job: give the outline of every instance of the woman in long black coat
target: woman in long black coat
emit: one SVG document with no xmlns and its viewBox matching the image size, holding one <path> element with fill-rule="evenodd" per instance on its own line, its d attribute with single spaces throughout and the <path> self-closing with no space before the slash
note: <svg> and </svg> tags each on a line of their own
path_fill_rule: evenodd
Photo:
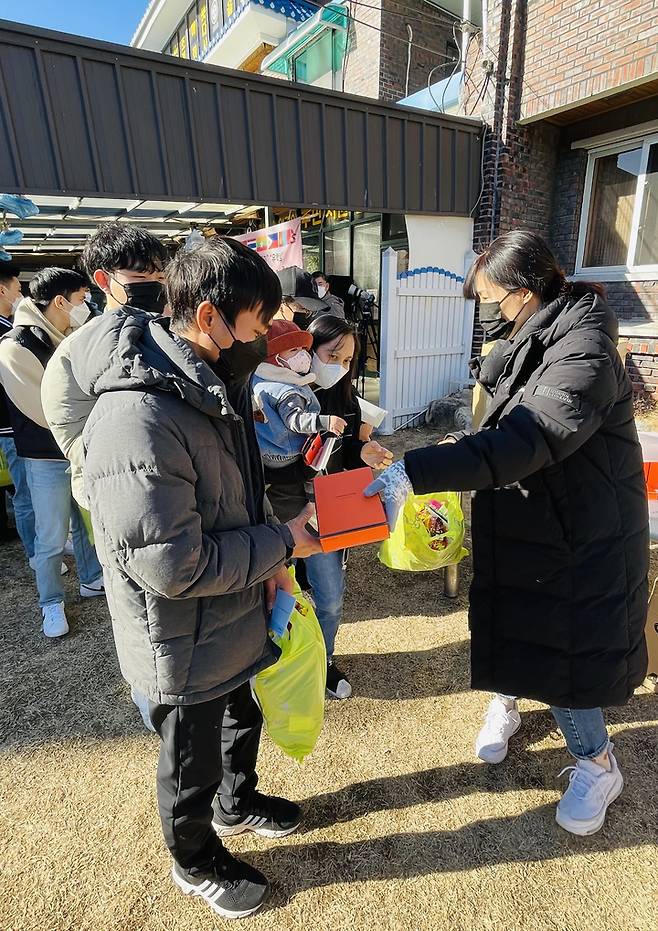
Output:
<svg viewBox="0 0 658 931">
<path fill-rule="evenodd" d="M 624 704 L 645 676 L 647 662 L 644 630 L 647 609 L 648 517 L 641 451 L 633 417 L 631 387 L 617 350 L 617 322 L 596 285 L 567 282 L 544 240 L 531 232 L 513 231 L 498 238 L 476 259 L 465 284 L 466 296 L 479 299 L 480 320 L 489 338 L 498 339 L 490 354 L 474 363 L 476 377 L 491 399 L 479 432 L 407 454 L 370 487 L 381 492 L 392 522 L 409 492 L 421 494 L 441 490 L 472 490 L 473 579 L 470 596 L 472 687 L 495 692 L 476 744 L 477 756 L 489 763 L 503 761 L 510 738 L 521 725 L 516 699 L 523 696 L 549 704 L 576 764 L 557 812 L 557 823 L 576 834 L 591 834 L 603 825 L 608 804 L 622 791 L 623 782 L 606 730 L 602 707 Z"/>
</svg>

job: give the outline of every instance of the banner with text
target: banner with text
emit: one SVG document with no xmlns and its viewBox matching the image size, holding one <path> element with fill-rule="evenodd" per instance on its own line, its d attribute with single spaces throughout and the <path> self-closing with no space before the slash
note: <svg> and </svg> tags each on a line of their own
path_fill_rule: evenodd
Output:
<svg viewBox="0 0 658 931">
<path fill-rule="evenodd" d="M 267 228 L 233 237 L 255 251 L 276 271 L 294 266 L 303 267 L 301 228 L 301 219 L 297 218 L 291 221 Z"/>
</svg>

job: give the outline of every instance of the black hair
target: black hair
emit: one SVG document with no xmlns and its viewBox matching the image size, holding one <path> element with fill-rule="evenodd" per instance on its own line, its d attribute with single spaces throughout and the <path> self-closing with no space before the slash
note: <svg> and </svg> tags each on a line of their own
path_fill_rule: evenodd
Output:
<svg viewBox="0 0 658 931">
<path fill-rule="evenodd" d="M 180 333 L 194 325 L 196 310 L 201 302 L 208 301 L 222 313 L 229 325 L 233 325 L 240 311 L 258 309 L 262 322 L 269 323 L 280 307 L 282 300 L 281 285 L 275 272 L 255 251 L 231 238 L 214 236 L 190 250 L 181 249 L 174 257 L 166 270 L 168 304 L 171 308 L 172 328 Z"/>
<path fill-rule="evenodd" d="M 89 282 L 86 276 L 74 270 L 55 267 L 50 267 L 41 270 L 31 279 L 29 287 L 31 296 L 35 302 L 41 306 L 46 306 L 58 295 L 64 296 L 68 300 L 73 293 L 84 288 L 88 290 Z"/>
<path fill-rule="evenodd" d="M 543 303 L 548 303 L 562 294 L 581 295 L 591 291 L 604 296 L 604 289 L 597 283 L 568 281 L 555 256 L 543 238 L 537 234 L 527 230 L 513 230 L 499 236 L 475 259 L 466 277 L 463 289 L 464 297 L 477 300 L 476 277 L 478 273 L 485 275 L 491 282 L 510 291 L 526 289 L 539 296 Z"/>
<path fill-rule="evenodd" d="M 312 280 L 316 280 L 321 277 L 327 280 L 328 280 L 326 275 L 323 271 L 319 270 L 314 272 L 311 275 Z"/>
<path fill-rule="evenodd" d="M 19 267 L 12 262 L 4 261 L 0 261 L 0 284 L 5 285 L 9 283 L 14 278 L 19 278 Z"/>
<path fill-rule="evenodd" d="M 90 277 L 99 269 L 111 272 L 123 270 L 151 273 L 162 270 L 166 267 L 169 257 L 167 248 L 162 241 L 144 229 L 118 222 L 110 222 L 101 225 L 85 244 L 80 260 L 82 266 Z"/>
<path fill-rule="evenodd" d="M 316 317 L 308 327 L 308 331 L 313 337 L 313 351 L 316 352 L 319 347 L 342 337 L 353 336 L 355 349 L 348 377 L 344 377 L 338 384 L 342 388 L 343 402 L 348 406 L 352 400 L 354 395 L 353 382 L 357 376 L 360 356 L 360 340 L 356 329 L 347 320 L 329 313 L 325 313 Z"/>
</svg>

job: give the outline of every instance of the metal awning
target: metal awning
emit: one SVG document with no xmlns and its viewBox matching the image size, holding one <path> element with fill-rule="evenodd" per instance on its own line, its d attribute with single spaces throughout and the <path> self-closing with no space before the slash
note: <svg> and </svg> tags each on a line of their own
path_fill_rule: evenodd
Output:
<svg viewBox="0 0 658 931">
<path fill-rule="evenodd" d="M 331 208 L 360 211 L 468 216 L 480 192 L 480 122 L 469 119 L 440 115 L 72 36 L 0 20 L 0 191 L 52 197 L 58 196 L 143 201 Z"/>
<path fill-rule="evenodd" d="M 320 9 L 309 19 L 295 30 L 275 49 L 262 61 L 262 71 L 278 73 L 285 75 L 289 75 L 291 59 L 297 54 L 308 44 L 314 41 L 327 29 L 339 30 L 345 33 L 344 43 L 341 52 L 341 61 L 347 42 L 347 30 L 349 23 L 349 18 L 345 7 L 338 3 L 330 3 Z"/>
</svg>

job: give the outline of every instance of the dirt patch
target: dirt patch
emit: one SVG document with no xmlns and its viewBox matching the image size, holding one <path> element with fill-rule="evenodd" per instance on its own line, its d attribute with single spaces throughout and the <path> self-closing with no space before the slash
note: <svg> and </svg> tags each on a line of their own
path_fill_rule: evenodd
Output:
<svg viewBox="0 0 658 931">
<path fill-rule="evenodd" d="M 326 724 L 315 754 L 301 768 L 286 758 L 264 737 L 259 767 L 262 789 L 303 801 L 307 817 L 300 833 L 277 843 L 243 836 L 230 842 L 230 848 L 263 869 L 274 882 L 269 908 L 247 924 L 255 931 L 312 928 L 318 931 L 469 931 L 473 928 L 520 931 L 578 931 L 590 927 L 644 931 L 656 927 L 657 697 L 645 692 L 608 716 L 627 785 L 601 832 L 588 840 L 566 835 L 554 823 L 554 806 L 566 781 L 557 775 L 570 762 L 547 710 L 524 701 L 524 724 L 505 764 L 490 768 L 474 762 L 472 748 L 486 696 L 469 691 L 467 606 L 468 561 L 463 565 L 461 595 L 455 602 L 443 597 L 441 576 L 394 574 L 378 564 L 374 547 L 355 551 L 350 559 L 345 623 L 337 647 L 356 689 L 352 701 L 328 704 Z M 0 926 L 4 931 L 208 931 L 229 926 L 172 887 L 155 807 L 156 738 L 145 733 L 118 671 L 105 601 L 81 601 L 73 572 L 66 586 L 71 635 L 58 643 L 43 639 L 32 577 L 18 546 L 1 546 L 0 645 L 2 651 L 0 719 L 0 832 L 3 839 Z M 396 452 L 439 439 L 437 433 L 414 429 L 391 441 Z M 658 575 L 658 556 L 653 557 L 652 578 Z"/>
</svg>

